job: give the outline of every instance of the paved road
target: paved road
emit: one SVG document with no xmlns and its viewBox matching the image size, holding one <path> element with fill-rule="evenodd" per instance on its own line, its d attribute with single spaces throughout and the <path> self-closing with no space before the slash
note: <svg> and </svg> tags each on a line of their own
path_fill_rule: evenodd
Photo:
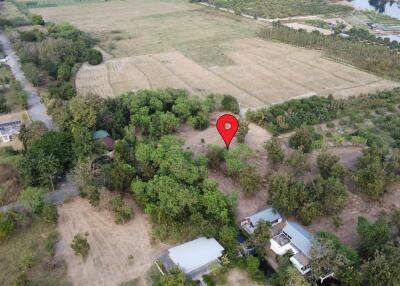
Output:
<svg viewBox="0 0 400 286">
<path fill-rule="evenodd" d="M 55 126 L 48 115 L 45 106 L 41 102 L 36 89 L 33 86 L 26 78 L 22 70 L 17 56 L 13 50 L 12 46 L 10 42 L 6 36 L 2 33 L 0 33 L 0 41 L 4 49 L 4 53 L 8 55 L 8 63 L 16 79 L 21 83 L 23 90 L 27 92 L 28 96 L 28 113 L 33 121 L 40 121 L 44 122 L 49 129 L 54 129 Z"/>
<path fill-rule="evenodd" d="M 49 129 L 52 130 L 56 129 L 56 126 L 48 115 L 45 106 L 40 101 L 37 91 L 30 82 L 28 82 L 22 70 L 17 56 L 14 51 L 8 38 L 2 33 L 0 33 L 0 41 L 3 46 L 5 53 L 9 56 L 8 65 L 10 66 L 15 77 L 21 84 L 23 88 L 28 94 L 28 113 L 33 121 L 43 121 Z M 55 204 L 59 204 L 72 197 L 78 195 L 78 193 L 72 181 L 70 176 L 66 176 L 61 183 L 58 184 L 56 191 L 45 194 L 45 199 Z M 23 204 L 18 202 L 6 206 L 0 207 L 0 212 L 4 212 L 12 208 L 23 209 L 25 208 Z"/>
<path fill-rule="evenodd" d="M 72 182 L 70 176 L 67 176 L 59 183 L 58 188 L 56 191 L 47 193 L 44 198 L 46 202 L 47 201 L 57 205 L 62 203 L 73 197 L 78 195 L 78 193 Z M 20 202 L 16 202 L 2 207 L 0 207 L 0 212 L 5 212 L 9 210 L 14 208 L 19 210 L 23 210 L 27 208 Z"/>
</svg>

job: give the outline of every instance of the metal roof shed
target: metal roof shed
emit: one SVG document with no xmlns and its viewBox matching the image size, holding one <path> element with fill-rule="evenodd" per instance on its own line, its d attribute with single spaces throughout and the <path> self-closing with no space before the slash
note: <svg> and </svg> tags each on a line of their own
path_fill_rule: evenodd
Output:
<svg viewBox="0 0 400 286">
<path fill-rule="evenodd" d="M 290 238 L 292 244 L 301 251 L 304 255 L 309 256 L 309 253 L 311 249 L 313 240 L 314 239 L 312 235 L 306 230 L 303 227 L 296 223 L 292 222 L 287 222 L 286 226 L 283 228 L 283 232 Z"/>
<path fill-rule="evenodd" d="M 223 255 L 224 248 L 213 238 L 201 237 L 197 239 L 169 249 L 169 256 L 173 262 L 181 268 L 185 273 L 189 273 L 193 271 L 211 263 L 217 260 Z"/>
<path fill-rule="evenodd" d="M 268 208 L 251 216 L 249 218 L 253 226 L 256 226 L 259 221 L 263 220 L 267 222 L 273 223 L 277 221 L 282 218 L 280 214 L 276 212 L 273 208 Z"/>
</svg>

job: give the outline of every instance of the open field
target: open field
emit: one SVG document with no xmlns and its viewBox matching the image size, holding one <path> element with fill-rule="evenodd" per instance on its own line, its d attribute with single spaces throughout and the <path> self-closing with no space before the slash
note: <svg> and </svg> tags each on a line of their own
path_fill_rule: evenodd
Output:
<svg viewBox="0 0 400 286">
<path fill-rule="evenodd" d="M 28 20 L 28 18 L 23 14 L 20 11 L 15 5 L 15 4 L 9 1 L 3 1 L 5 2 L 0 2 L 0 15 L 3 19 L 11 21 L 13 20 L 14 21 L 18 20 L 18 22 L 22 22 L 21 23 Z"/>
<path fill-rule="evenodd" d="M 260 25 L 251 20 L 242 19 L 203 6 L 192 4 L 185 0 L 128 0 L 126 1 L 117 1 L 38 9 L 30 9 L 31 12 L 43 15 L 46 20 L 57 22 L 69 22 L 99 39 L 101 48 L 117 57 L 123 57 L 147 54 L 159 53 L 178 50 L 190 58 L 206 65 L 219 65 L 230 64 L 229 58 L 224 56 L 221 44 L 239 38 L 252 36 Z"/>
<path fill-rule="evenodd" d="M 86 200 L 78 198 L 59 207 L 59 212 L 60 216 L 58 226 L 61 238 L 57 248 L 57 254 L 64 257 L 68 266 L 68 274 L 74 285 L 97 286 L 115 286 L 123 282 L 132 280 L 136 280 L 140 283 L 144 283 L 146 274 L 154 262 L 168 247 L 167 245 L 162 245 L 152 241 L 150 235 L 151 226 L 146 218 L 136 206 L 135 209 L 135 214 L 132 221 L 124 225 L 116 225 L 112 214 L 106 211 L 96 211 Z M 90 251 L 86 261 L 82 261 L 82 258 L 75 256 L 69 245 L 74 237 L 77 233 L 83 234 L 88 233 L 88 241 L 90 245 Z M 127 258 L 132 255 L 133 259 Z"/>
<path fill-rule="evenodd" d="M 53 286 L 68 286 L 70 284 L 67 278 L 65 262 L 59 258 L 53 259 L 46 250 L 45 243 L 47 238 L 55 233 L 55 226 L 49 225 L 38 220 L 34 220 L 32 224 L 24 229 L 20 230 L 9 239 L 0 243 L 0 285 L 19 285 L 14 283 L 19 274 L 21 273 L 20 268 L 23 261 L 27 262 L 31 257 L 33 267 L 26 272 L 32 283 L 28 285 Z"/>
<path fill-rule="evenodd" d="M 256 107 L 285 101 L 289 99 L 308 96 L 316 94 L 321 95 L 333 94 L 340 97 L 393 88 L 400 85 L 345 65 L 323 58 L 319 52 L 266 41 L 255 38 L 247 38 L 224 44 L 224 52 L 234 64 L 226 66 L 203 67 L 178 52 L 172 52 L 118 59 L 111 59 L 98 66 L 83 65 L 77 75 L 76 84 L 79 94 L 83 95 L 93 93 L 103 96 L 114 96 L 133 89 L 171 87 L 188 89 L 192 93 L 204 95 L 212 92 L 230 94 L 236 97 L 243 107 Z"/>
</svg>

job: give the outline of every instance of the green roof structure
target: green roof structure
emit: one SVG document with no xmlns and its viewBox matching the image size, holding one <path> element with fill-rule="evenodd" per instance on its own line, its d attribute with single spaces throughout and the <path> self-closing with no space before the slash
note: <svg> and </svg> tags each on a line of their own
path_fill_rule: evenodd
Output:
<svg viewBox="0 0 400 286">
<path fill-rule="evenodd" d="M 110 135 L 107 131 L 103 130 L 99 130 L 94 133 L 94 138 L 95 140 L 102 139 L 107 138 L 105 137 L 110 137 Z"/>
</svg>

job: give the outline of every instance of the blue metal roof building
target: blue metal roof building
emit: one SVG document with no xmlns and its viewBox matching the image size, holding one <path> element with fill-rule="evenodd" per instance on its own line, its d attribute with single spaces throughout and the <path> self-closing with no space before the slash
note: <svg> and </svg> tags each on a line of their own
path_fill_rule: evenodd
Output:
<svg viewBox="0 0 400 286">
<path fill-rule="evenodd" d="M 285 235 L 290 239 L 292 244 L 301 251 L 304 255 L 309 256 L 310 251 L 312 246 L 312 243 L 314 239 L 312 235 L 300 225 L 294 222 L 287 222 L 286 226 L 282 230 Z"/>
<path fill-rule="evenodd" d="M 254 227 L 255 226 L 256 226 L 259 221 L 263 220 L 272 224 L 282 218 L 280 214 L 276 212 L 273 208 L 268 208 L 264 210 L 249 217 L 250 220 Z"/>
</svg>

